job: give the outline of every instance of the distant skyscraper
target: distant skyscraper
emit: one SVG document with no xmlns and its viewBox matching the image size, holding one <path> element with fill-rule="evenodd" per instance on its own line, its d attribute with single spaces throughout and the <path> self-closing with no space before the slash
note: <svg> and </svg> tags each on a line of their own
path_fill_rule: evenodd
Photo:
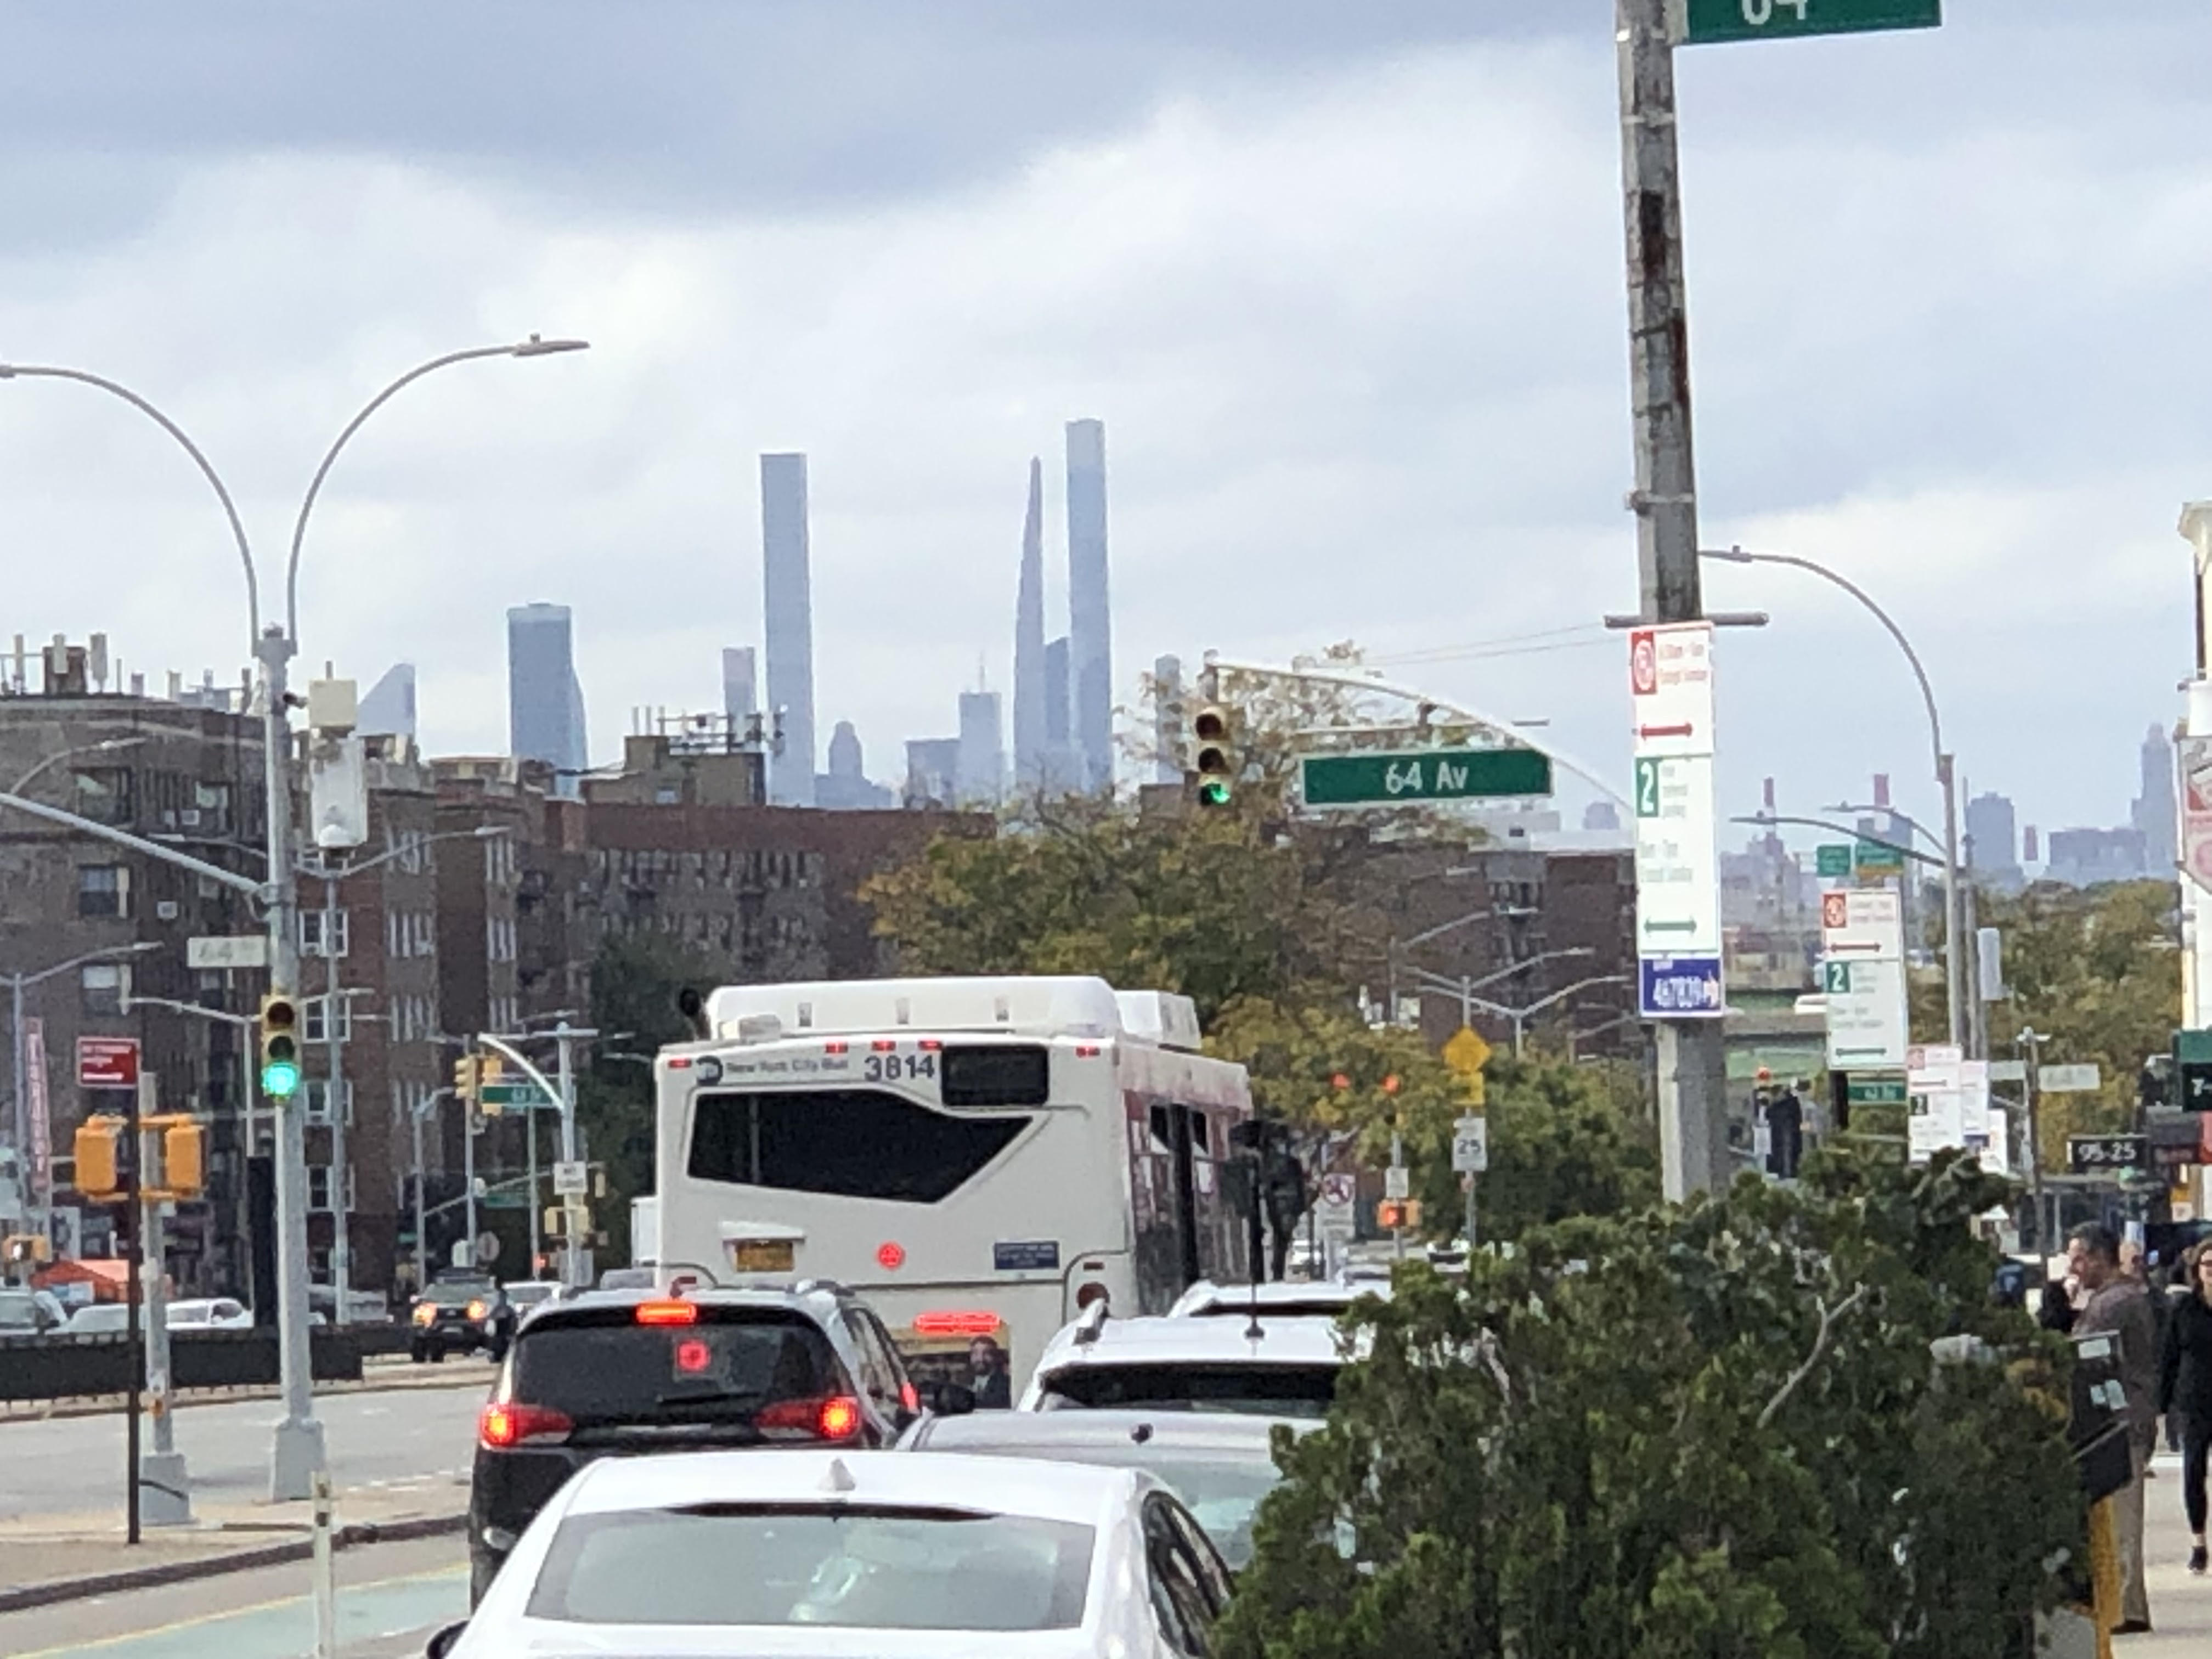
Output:
<svg viewBox="0 0 2212 1659">
<path fill-rule="evenodd" d="M 723 647 L 721 657 L 724 714 L 742 728 L 743 723 L 759 710 L 757 686 L 757 653 L 753 647 Z"/>
<path fill-rule="evenodd" d="M 1170 785 L 1182 783 L 1184 775 L 1183 749 L 1188 715 L 1180 659 L 1171 655 L 1158 658 L 1154 664 L 1153 675 L 1156 704 L 1154 781 Z"/>
<path fill-rule="evenodd" d="M 816 779 L 816 805 L 824 809 L 856 810 L 887 808 L 894 804 L 891 791 L 866 779 L 862 745 L 852 721 L 838 721 L 828 744 L 828 770 Z"/>
<path fill-rule="evenodd" d="M 957 801 L 962 805 L 997 806 L 1004 794 L 1004 769 L 1000 700 L 997 692 L 978 691 L 961 694 L 958 700 L 958 737 L 955 784 Z"/>
<path fill-rule="evenodd" d="M 1014 654 L 1013 741 L 1015 781 L 1018 790 L 1035 790 L 1043 784 L 1048 769 L 1048 705 L 1043 585 L 1042 463 L 1034 457 L 1030 465 L 1028 501 L 1022 542 Z"/>
<path fill-rule="evenodd" d="M 782 753 L 769 757 L 769 799 L 777 805 L 812 805 L 817 753 L 814 734 L 807 475 L 805 457 L 799 453 L 762 455 L 761 471 L 765 583 L 766 711 L 772 718 L 781 713 L 784 738 Z"/>
<path fill-rule="evenodd" d="M 507 612 L 511 751 L 516 757 L 544 762 L 557 769 L 556 793 L 573 796 L 580 793 L 580 775 L 587 765 L 587 746 L 581 692 L 574 665 L 571 611 L 566 606 L 538 603 L 513 608 Z"/>
<path fill-rule="evenodd" d="M 2178 815 L 2174 756 L 2172 742 L 2164 728 L 2154 724 L 2148 730 L 2140 751 L 2141 793 L 2132 805 L 2131 825 L 2143 837 L 2146 874 L 2162 878 L 2172 875 L 2179 860 Z"/>
<path fill-rule="evenodd" d="M 1073 707 L 1071 740 L 1081 759 L 1083 787 L 1092 791 L 1110 787 L 1114 778 L 1113 710 L 1114 684 L 1109 598 L 1104 431 L 1103 422 L 1089 419 L 1070 422 L 1066 428 L 1070 620 L 1070 681 Z"/>
<path fill-rule="evenodd" d="M 2026 881 L 2019 860 L 2019 841 L 2014 805 L 2009 798 L 1991 792 L 1969 799 L 1964 814 L 1966 846 L 1963 850 L 1974 877 L 1997 890 L 2017 890 Z"/>
<path fill-rule="evenodd" d="M 904 799 L 909 806 L 955 805 L 957 796 L 957 775 L 960 745 L 957 738 L 910 740 L 907 742 L 908 775 Z"/>
<path fill-rule="evenodd" d="M 363 735 L 398 735 L 412 740 L 416 735 L 416 682 L 414 665 L 402 662 L 392 667 L 359 702 L 356 731 Z"/>
<path fill-rule="evenodd" d="M 1048 641 L 1044 650 L 1046 756 L 1043 782 L 1048 791 L 1064 791 L 1083 787 L 1082 757 L 1073 740 L 1071 719 L 1070 641 L 1066 635 Z"/>
</svg>

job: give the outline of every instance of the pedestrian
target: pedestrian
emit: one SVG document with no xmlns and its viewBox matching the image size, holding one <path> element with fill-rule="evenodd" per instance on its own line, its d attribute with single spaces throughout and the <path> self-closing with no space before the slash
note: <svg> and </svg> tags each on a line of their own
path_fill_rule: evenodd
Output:
<svg viewBox="0 0 2212 1659">
<path fill-rule="evenodd" d="M 2190 1281 L 2189 1295 L 2174 1308 L 2166 1328 L 2155 1402 L 2171 1429 L 2179 1428 L 2183 1455 L 2183 1498 L 2192 1540 L 2189 1571 L 2200 1576 L 2207 1571 L 2208 1451 L 2212 1451 L 2212 1243 L 2198 1243 L 2185 1255 Z"/>
<path fill-rule="evenodd" d="M 2119 1350 L 2118 1367 L 2132 1470 L 2132 1479 L 2112 1497 L 2122 1582 L 2121 1620 L 2114 1634 L 2145 1633 L 2151 1630 L 2143 1559 L 2144 1476 L 2154 1445 L 2160 1360 L 2156 1318 L 2142 1282 L 2122 1271 L 2120 1241 L 2109 1228 L 2093 1223 L 2076 1227 L 2069 1236 L 2069 1265 L 2087 1296 L 2073 1328 L 2075 1338 L 2096 1333 L 2115 1336 Z"/>
</svg>

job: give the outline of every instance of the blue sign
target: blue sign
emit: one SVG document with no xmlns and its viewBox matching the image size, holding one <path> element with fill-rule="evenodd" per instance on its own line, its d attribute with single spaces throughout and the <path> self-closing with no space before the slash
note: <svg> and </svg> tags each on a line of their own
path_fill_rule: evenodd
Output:
<svg viewBox="0 0 2212 1659">
<path fill-rule="evenodd" d="M 1674 1019 L 1722 1017 L 1725 1011 L 1722 961 L 1718 956 L 1644 957 L 1639 963 L 1639 1012 L 1647 1018 Z"/>
<path fill-rule="evenodd" d="M 994 1246 L 994 1267 L 998 1272 L 1058 1272 L 1060 1265 L 1059 1245 L 1056 1241 L 996 1242 Z"/>
</svg>

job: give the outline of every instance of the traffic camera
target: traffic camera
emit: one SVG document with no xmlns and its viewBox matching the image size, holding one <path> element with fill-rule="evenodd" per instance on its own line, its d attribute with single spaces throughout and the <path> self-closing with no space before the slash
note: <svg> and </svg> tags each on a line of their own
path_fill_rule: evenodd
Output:
<svg viewBox="0 0 2212 1659">
<path fill-rule="evenodd" d="M 272 993 L 263 999 L 260 1011 L 261 1085 L 264 1093 L 273 1100 L 287 1100 L 297 1092 L 301 1079 L 298 1003 L 288 994 Z"/>
<path fill-rule="evenodd" d="M 1210 702 L 1199 708 L 1192 720 L 1193 749 L 1191 770 L 1196 775 L 1196 796 L 1200 806 L 1221 809 L 1231 804 L 1235 780 L 1240 768 L 1235 750 L 1232 715 L 1225 706 Z"/>
</svg>

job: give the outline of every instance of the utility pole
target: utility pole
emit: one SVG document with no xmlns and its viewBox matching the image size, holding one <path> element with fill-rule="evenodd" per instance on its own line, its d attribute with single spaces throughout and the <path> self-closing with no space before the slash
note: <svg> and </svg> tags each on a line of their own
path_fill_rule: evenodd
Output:
<svg viewBox="0 0 2212 1659">
<path fill-rule="evenodd" d="M 153 1427 L 153 1448 L 137 1460 L 136 1482 L 153 1497 L 140 1496 L 137 1510 L 143 1522 L 152 1524 L 185 1524 L 191 1520 L 186 1462 L 174 1446 L 172 1357 L 167 1322 L 166 1250 L 161 1198 L 146 1190 L 146 1172 L 162 1166 L 161 1128 L 144 1127 L 149 1113 L 159 1114 L 158 1080 L 154 1073 L 142 1071 L 134 1099 L 136 1173 L 133 1180 L 144 1283 L 141 1299 L 144 1315 L 147 1412 Z"/>
<path fill-rule="evenodd" d="M 346 1139 L 347 1115 L 339 1019 L 343 1012 L 339 969 L 337 946 L 338 882 L 328 850 L 320 853 L 324 900 L 321 925 L 322 948 L 326 967 L 324 1015 L 326 1060 L 325 1104 L 330 1117 L 331 1158 L 328 1179 L 333 1224 L 331 1265 L 334 1295 L 333 1326 L 343 1327 L 350 1324 L 350 1262 L 348 1168 Z"/>
<path fill-rule="evenodd" d="M 573 1055 L 573 1045 L 578 1036 L 563 1018 L 556 1028 L 562 1163 L 573 1170 L 579 1161 Z M 582 1194 L 572 1192 L 562 1194 L 563 1243 L 562 1285 L 572 1290 L 581 1287 L 580 1231 L 584 1206 Z"/>
<path fill-rule="evenodd" d="M 1637 519 L 1641 620 L 1650 624 L 1702 619 L 1674 79 L 1667 0 L 1616 0 L 1636 483 L 1630 503 Z M 1677 1201 L 1725 1184 L 1729 1177 L 1724 1041 L 1720 1018 L 1657 1021 L 1656 1046 L 1664 1195 Z"/>
</svg>

